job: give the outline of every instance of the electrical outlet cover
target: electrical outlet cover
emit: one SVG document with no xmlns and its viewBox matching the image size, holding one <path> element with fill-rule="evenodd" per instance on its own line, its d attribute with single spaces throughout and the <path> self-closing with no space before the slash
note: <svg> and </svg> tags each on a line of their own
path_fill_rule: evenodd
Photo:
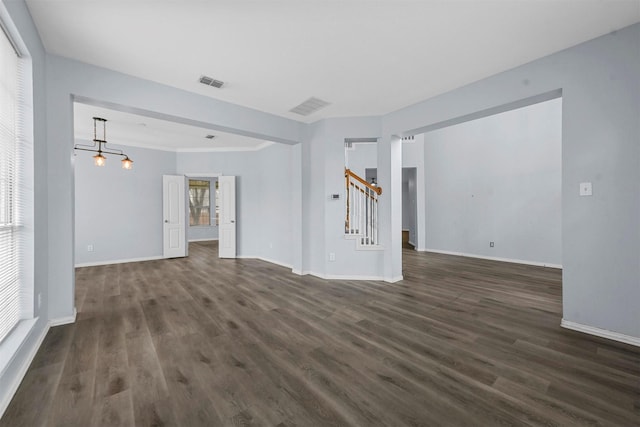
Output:
<svg viewBox="0 0 640 427">
<path fill-rule="evenodd" d="M 580 196 L 592 196 L 592 183 L 590 182 L 582 182 L 584 183 L 580 183 Z"/>
</svg>

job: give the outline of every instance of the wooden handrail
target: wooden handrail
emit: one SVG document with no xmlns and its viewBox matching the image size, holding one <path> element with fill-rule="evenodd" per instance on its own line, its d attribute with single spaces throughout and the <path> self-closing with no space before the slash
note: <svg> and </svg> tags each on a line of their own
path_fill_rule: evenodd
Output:
<svg viewBox="0 0 640 427">
<path fill-rule="evenodd" d="M 377 186 L 374 186 L 350 170 L 345 168 L 345 177 L 351 177 L 379 195 L 383 194 L 382 193 L 382 188 Z"/>
</svg>

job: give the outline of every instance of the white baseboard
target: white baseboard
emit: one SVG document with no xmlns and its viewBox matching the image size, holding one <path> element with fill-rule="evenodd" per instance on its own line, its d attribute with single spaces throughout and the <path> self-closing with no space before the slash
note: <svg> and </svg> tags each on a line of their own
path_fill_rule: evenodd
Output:
<svg viewBox="0 0 640 427">
<path fill-rule="evenodd" d="M 384 250 L 384 246 L 380 245 L 364 245 L 358 242 L 356 244 L 356 250 L 363 251 L 382 251 Z"/>
<path fill-rule="evenodd" d="M 75 307 L 74 307 L 72 315 L 64 317 L 54 319 L 50 319 L 48 323 L 49 327 L 51 327 L 75 323 L 77 315 L 77 311 Z"/>
<path fill-rule="evenodd" d="M 49 325 L 47 324 L 42 330 L 35 343 L 28 352 L 27 355 L 18 368 L 18 372 L 11 383 L 8 386 L 6 391 L 3 396 L 0 397 L 0 419 L 8 407 L 27 371 L 44 340 L 49 330 Z M 31 332 L 31 329 L 22 342 L 27 340 Z M 35 322 L 30 326 L 34 326 L 37 322 L 37 318 L 32 320 Z M 14 349 L 14 355 L 18 352 L 20 348 Z"/>
<path fill-rule="evenodd" d="M 292 265 L 287 263 L 285 263 L 275 260 L 263 257 L 246 255 L 239 255 L 235 257 L 241 259 L 257 259 L 266 262 L 281 266 L 290 269 L 292 269 Z"/>
<path fill-rule="evenodd" d="M 446 251 L 428 248 L 424 249 L 420 248 L 419 251 L 436 253 L 448 255 L 460 256 L 480 259 L 521 264 L 528 265 L 545 267 L 549 268 L 553 268 L 562 269 L 562 264 L 556 264 L 524 260 L 507 258 L 486 256 L 475 254 L 451 251 Z"/>
<path fill-rule="evenodd" d="M 207 239 L 189 239 L 188 241 L 189 243 L 196 242 L 202 242 L 217 241 L 220 239 L 216 238 L 209 238 Z"/>
<path fill-rule="evenodd" d="M 563 319 L 561 321 L 561 327 L 572 330 L 608 339 L 640 347 L 640 338 L 627 335 L 595 327 L 589 326 Z"/>
<path fill-rule="evenodd" d="M 145 257 L 125 259 L 115 260 L 101 261 L 93 262 L 79 263 L 75 264 L 75 268 L 79 268 L 86 267 L 108 265 L 126 263 L 139 262 L 155 260 L 164 259 L 164 256 L 151 256 L 149 257 Z"/>
<path fill-rule="evenodd" d="M 331 275 L 321 274 L 316 272 L 310 271 L 304 271 L 296 269 L 292 269 L 291 265 L 274 260 L 262 257 L 242 255 L 243 256 L 237 256 L 237 258 L 248 259 L 257 259 L 291 269 L 293 274 L 300 275 L 310 275 L 327 280 L 358 280 L 381 281 L 384 279 L 380 276 L 352 275 Z"/>
<path fill-rule="evenodd" d="M 293 274 L 304 275 L 310 275 L 326 280 L 350 280 L 354 281 L 358 280 L 367 281 L 383 281 L 383 276 L 352 275 L 332 275 L 322 274 L 315 272 L 311 271 L 307 271 L 293 270 Z"/>
<path fill-rule="evenodd" d="M 403 280 L 403 275 L 398 275 L 400 276 L 391 277 L 393 278 L 387 279 L 385 277 L 384 281 L 391 283 L 395 283 L 395 282 Z"/>
<path fill-rule="evenodd" d="M 258 257 L 257 259 L 267 262 L 284 267 L 290 269 L 292 269 L 292 265 L 287 263 L 285 263 L 275 260 L 263 257 Z"/>
<path fill-rule="evenodd" d="M 324 279 L 331 280 L 339 280 L 360 281 L 383 281 L 383 277 L 381 276 L 354 275 L 325 275 Z"/>
</svg>

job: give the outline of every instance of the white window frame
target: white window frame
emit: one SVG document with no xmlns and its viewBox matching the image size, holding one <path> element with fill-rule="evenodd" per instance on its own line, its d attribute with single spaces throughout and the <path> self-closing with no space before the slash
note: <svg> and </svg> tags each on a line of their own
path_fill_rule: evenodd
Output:
<svg viewBox="0 0 640 427">
<path fill-rule="evenodd" d="M 5 370 L 24 341 L 29 335 L 38 319 L 35 315 L 34 298 L 34 175 L 33 136 L 33 95 L 32 62 L 27 49 L 8 13 L 4 4 L 0 3 L 0 37 L 7 39 L 17 55 L 18 59 L 15 124 L 14 132 L 15 138 L 15 191 L 13 203 L 13 212 L 14 218 L 9 225 L 16 234 L 17 258 L 19 281 L 19 313 L 17 322 L 0 343 L 0 377 L 4 374 Z"/>
</svg>

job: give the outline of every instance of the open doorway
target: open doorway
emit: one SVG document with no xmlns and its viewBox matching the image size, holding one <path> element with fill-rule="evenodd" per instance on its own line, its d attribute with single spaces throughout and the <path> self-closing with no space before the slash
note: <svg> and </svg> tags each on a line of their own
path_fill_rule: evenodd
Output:
<svg viewBox="0 0 640 427">
<path fill-rule="evenodd" d="M 235 152 L 253 151 L 272 145 L 262 140 L 212 130 L 208 128 L 169 121 L 151 116 L 132 113 L 122 106 L 123 111 L 83 102 L 74 102 L 74 144 L 94 145 L 94 117 L 105 118 L 106 137 L 98 136 L 108 141 L 107 148 L 126 153 L 133 163 L 129 169 L 122 168 L 119 155 L 105 152 L 103 163 L 97 167 L 94 160 L 95 152 L 75 150 L 73 158 L 74 266 L 79 267 L 151 260 L 164 258 L 163 175 L 184 176 L 200 181 L 209 180 L 208 205 L 203 199 L 193 227 L 185 226 L 185 239 L 195 241 L 218 239 L 215 188 L 219 175 Z M 187 225 L 190 220 L 188 197 L 185 197 L 184 208 Z M 196 173 L 186 176 L 191 170 Z"/>
<path fill-rule="evenodd" d="M 402 226 L 403 236 L 402 245 L 404 249 L 415 249 L 417 245 L 417 168 L 413 167 L 403 167 L 402 172 Z"/>
<path fill-rule="evenodd" d="M 416 249 L 418 240 L 418 195 L 417 191 L 418 185 L 418 167 L 402 167 L 402 240 L 404 249 Z M 367 182 L 376 183 L 378 179 L 377 174 L 377 168 L 365 168 L 365 178 Z"/>
<path fill-rule="evenodd" d="M 425 230 L 426 251 L 544 266 L 561 267 L 561 186 L 562 98 L 557 98 L 434 130 L 424 134 Z"/>
</svg>

